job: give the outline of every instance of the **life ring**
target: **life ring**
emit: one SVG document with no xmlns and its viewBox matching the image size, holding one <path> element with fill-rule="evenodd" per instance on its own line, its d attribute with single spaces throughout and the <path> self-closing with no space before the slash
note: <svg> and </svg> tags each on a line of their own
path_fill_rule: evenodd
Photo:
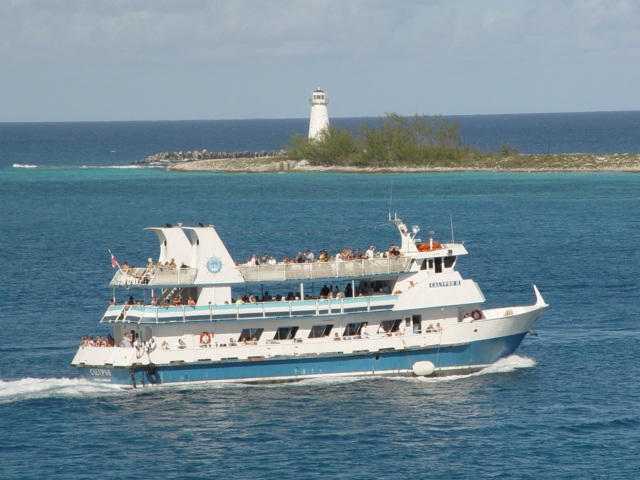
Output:
<svg viewBox="0 0 640 480">
<path fill-rule="evenodd" d="M 479 310 L 474 310 L 471 315 L 472 316 L 474 320 L 479 320 L 483 318 L 482 312 Z"/>
<path fill-rule="evenodd" d="M 202 332 L 200 336 L 200 344 L 205 345 L 209 345 L 211 341 L 211 335 L 207 332 Z"/>
</svg>

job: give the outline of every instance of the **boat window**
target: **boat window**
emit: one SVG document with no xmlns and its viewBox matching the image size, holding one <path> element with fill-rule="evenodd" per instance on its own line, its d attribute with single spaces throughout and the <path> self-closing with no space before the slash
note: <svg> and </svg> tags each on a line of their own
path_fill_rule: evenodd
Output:
<svg viewBox="0 0 640 480">
<path fill-rule="evenodd" d="M 343 336 L 348 336 L 357 335 L 359 334 L 362 323 L 352 323 L 347 325 L 344 331 Z"/>
<path fill-rule="evenodd" d="M 444 258 L 444 267 L 446 268 L 450 268 L 454 265 L 456 260 L 456 256 L 448 256 Z"/>
<path fill-rule="evenodd" d="M 421 328 L 421 322 L 422 320 L 421 315 L 413 315 L 412 317 L 413 329 L 413 333 L 421 333 L 422 329 Z"/>
<path fill-rule="evenodd" d="M 248 329 L 243 329 L 238 340 L 239 342 L 255 340 L 259 340 L 265 328 L 246 328 Z"/>
<path fill-rule="evenodd" d="M 398 331 L 401 323 L 404 321 L 400 319 L 398 320 L 389 320 L 383 321 L 382 320 L 381 325 L 386 333 L 393 333 Z"/>
<path fill-rule="evenodd" d="M 333 325 L 317 325 L 312 327 L 311 331 L 308 338 L 320 338 L 329 336 L 333 327 Z"/>
<path fill-rule="evenodd" d="M 426 270 L 427 268 L 427 264 L 428 260 L 426 258 L 422 263 L 420 267 L 420 270 Z"/>
<path fill-rule="evenodd" d="M 438 273 L 442 273 L 442 257 L 436 257 L 435 260 L 435 272 Z"/>
<path fill-rule="evenodd" d="M 275 337 L 274 335 L 274 340 L 280 340 L 291 339 L 295 338 L 295 336 L 297 332 L 299 327 L 295 326 L 296 327 L 282 327 L 278 328 Z"/>
</svg>

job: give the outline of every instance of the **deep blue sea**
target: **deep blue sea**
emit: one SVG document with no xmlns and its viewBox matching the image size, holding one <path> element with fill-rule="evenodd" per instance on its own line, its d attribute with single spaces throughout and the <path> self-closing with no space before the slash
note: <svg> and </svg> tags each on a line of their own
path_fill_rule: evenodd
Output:
<svg viewBox="0 0 640 480">
<path fill-rule="evenodd" d="M 125 168 L 133 161 L 161 151 L 279 149 L 292 133 L 306 133 L 307 120 L 0 124 L 0 287 L 0 479 L 40 478 L 401 479 L 640 479 L 639 293 L 640 243 L 640 175 L 624 173 L 461 173 L 366 175 L 319 173 L 263 174 L 171 173 L 155 168 Z M 139 265 L 158 253 L 156 236 L 142 228 L 179 222 L 216 224 L 234 258 L 267 251 L 281 257 L 301 250 L 397 242 L 396 228 L 385 223 L 390 210 L 424 231 L 435 230 L 435 240 L 449 240 L 464 241 L 470 254 L 457 262 L 462 275 L 480 283 L 489 307 L 531 304 L 535 299 L 531 284 L 535 282 L 550 306 L 515 355 L 476 375 L 438 379 L 332 379 L 271 386 L 220 385 L 211 387 L 121 391 L 81 381 L 69 365 L 82 334 L 104 334 L 98 322 L 109 300 L 110 248 L 120 260 Z M 640 112 L 460 117 L 462 137 L 482 149 L 507 141 L 525 152 L 640 153 Z M 355 125 L 359 119 L 335 119 L 335 124 Z"/>
</svg>

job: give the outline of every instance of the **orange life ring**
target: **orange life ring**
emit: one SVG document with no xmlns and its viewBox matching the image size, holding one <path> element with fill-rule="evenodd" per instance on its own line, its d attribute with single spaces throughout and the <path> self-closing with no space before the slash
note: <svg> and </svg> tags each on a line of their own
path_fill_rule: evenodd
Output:
<svg viewBox="0 0 640 480">
<path fill-rule="evenodd" d="M 479 320 L 483 318 L 482 312 L 479 310 L 474 310 L 471 315 L 472 316 L 474 320 Z"/>
<path fill-rule="evenodd" d="M 202 332 L 200 336 L 200 343 L 203 344 L 210 344 L 211 340 L 211 335 L 207 332 Z"/>
</svg>

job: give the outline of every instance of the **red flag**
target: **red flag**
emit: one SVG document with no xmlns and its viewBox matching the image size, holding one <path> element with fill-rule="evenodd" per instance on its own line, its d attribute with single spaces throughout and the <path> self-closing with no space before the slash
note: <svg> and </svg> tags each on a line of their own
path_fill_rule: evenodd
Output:
<svg viewBox="0 0 640 480">
<path fill-rule="evenodd" d="M 112 267 L 115 269 L 119 267 L 119 265 L 116 258 L 110 250 L 109 249 L 109 253 L 111 254 L 111 259 Z"/>
</svg>

